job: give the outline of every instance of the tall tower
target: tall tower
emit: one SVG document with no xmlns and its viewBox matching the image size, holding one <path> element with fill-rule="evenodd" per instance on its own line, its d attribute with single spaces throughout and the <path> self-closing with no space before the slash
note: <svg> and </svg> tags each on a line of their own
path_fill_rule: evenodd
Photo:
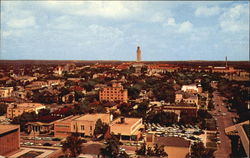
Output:
<svg viewBox="0 0 250 158">
<path fill-rule="evenodd" d="M 137 55 L 136 62 L 141 62 L 141 51 L 139 45 L 137 48 L 137 53 L 136 51 Z"/>
<path fill-rule="evenodd" d="M 228 67 L 227 59 L 227 55 L 225 58 L 226 63 L 226 67 Z"/>
</svg>

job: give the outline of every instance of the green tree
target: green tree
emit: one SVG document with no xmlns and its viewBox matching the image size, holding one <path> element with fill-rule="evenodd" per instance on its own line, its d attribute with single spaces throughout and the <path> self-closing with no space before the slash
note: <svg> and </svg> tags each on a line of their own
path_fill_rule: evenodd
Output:
<svg viewBox="0 0 250 158">
<path fill-rule="evenodd" d="M 196 143 L 191 146 L 191 158 L 214 158 L 214 154 L 213 156 L 214 150 L 207 149 L 205 148 L 203 143 L 201 141 L 200 143 Z"/>
<path fill-rule="evenodd" d="M 95 139 L 99 134 L 105 134 L 108 129 L 108 125 L 102 122 L 101 119 L 98 119 L 95 125 L 94 134 Z"/>
<path fill-rule="evenodd" d="M 124 158 L 128 158 L 128 156 L 126 152 L 124 151 L 120 152 L 119 148 L 120 142 L 118 138 L 112 134 L 111 133 L 111 137 L 106 140 L 107 142 L 107 144 L 105 148 L 101 148 L 100 153 L 104 158 L 120 158 L 120 157 Z"/>
<path fill-rule="evenodd" d="M 77 157 L 80 153 L 81 155 L 82 149 L 82 144 L 86 142 L 87 141 L 83 140 L 80 138 L 78 133 L 73 133 L 65 139 L 67 140 L 62 143 L 63 147 L 62 145 L 62 150 L 65 154 L 66 156 L 71 157 Z"/>
</svg>

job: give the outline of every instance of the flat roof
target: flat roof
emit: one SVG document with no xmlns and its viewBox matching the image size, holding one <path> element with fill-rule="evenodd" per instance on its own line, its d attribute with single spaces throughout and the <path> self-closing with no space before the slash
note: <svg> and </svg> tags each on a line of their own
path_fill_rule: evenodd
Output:
<svg viewBox="0 0 250 158">
<path fill-rule="evenodd" d="M 107 117 L 109 117 L 109 114 L 103 114 L 105 113 L 102 114 L 99 113 L 95 114 L 86 114 L 82 116 L 81 116 L 78 118 L 74 120 L 81 121 L 95 121 L 100 118 Z"/>
<path fill-rule="evenodd" d="M 118 118 L 116 119 L 112 122 L 110 126 L 118 126 L 122 127 L 127 126 L 128 127 L 133 125 L 142 118 L 124 118 L 124 123 L 120 123 L 121 118 Z"/>
<path fill-rule="evenodd" d="M 79 116 L 80 115 L 76 116 L 71 115 L 71 116 L 66 117 L 59 120 L 54 121 L 53 123 L 57 123 L 66 122 L 70 122 L 75 119 L 79 117 Z"/>
<path fill-rule="evenodd" d="M 19 125 L 0 125 L 0 134 L 2 134 L 8 132 L 12 130 L 18 129 L 19 127 Z"/>
</svg>

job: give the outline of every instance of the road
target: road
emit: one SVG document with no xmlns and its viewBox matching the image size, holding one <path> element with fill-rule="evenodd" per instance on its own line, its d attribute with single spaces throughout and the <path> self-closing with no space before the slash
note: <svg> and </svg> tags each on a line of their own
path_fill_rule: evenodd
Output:
<svg viewBox="0 0 250 158">
<path fill-rule="evenodd" d="M 226 136 L 224 131 L 226 127 L 233 125 L 232 118 L 236 116 L 236 114 L 234 113 L 229 112 L 225 105 L 224 105 L 223 101 L 225 98 L 219 95 L 218 91 L 217 90 L 213 92 L 213 99 L 215 107 L 215 111 L 214 109 L 211 113 L 217 120 L 217 124 L 219 133 L 219 137 L 221 142 L 222 143 L 218 144 L 217 149 L 214 154 L 216 158 L 227 158 L 230 156 L 231 152 L 231 140 Z M 225 113 L 225 115 L 222 115 L 222 113 Z M 215 115 L 216 114 L 218 115 Z"/>
</svg>

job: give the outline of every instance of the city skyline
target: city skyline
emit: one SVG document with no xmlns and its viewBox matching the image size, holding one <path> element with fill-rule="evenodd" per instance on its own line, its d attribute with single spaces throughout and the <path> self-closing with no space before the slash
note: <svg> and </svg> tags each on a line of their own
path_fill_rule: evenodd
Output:
<svg viewBox="0 0 250 158">
<path fill-rule="evenodd" d="M 89 2 L 75 1 L 71 2 L 65 1 L 61 2 L 57 1 L 23 2 L 19 1 L 1 1 L 1 50 L 0 59 L 5 60 L 95 60 L 121 60 L 134 61 L 136 57 L 136 47 L 140 46 L 142 53 L 142 61 L 167 61 L 190 60 L 225 60 L 226 55 L 229 60 L 249 60 L 249 2 L 245 1 L 197 2 L 176 2 L 170 1 L 154 2 L 150 1 L 136 2 L 122 2 L 118 1 L 110 2 Z"/>
</svg>

